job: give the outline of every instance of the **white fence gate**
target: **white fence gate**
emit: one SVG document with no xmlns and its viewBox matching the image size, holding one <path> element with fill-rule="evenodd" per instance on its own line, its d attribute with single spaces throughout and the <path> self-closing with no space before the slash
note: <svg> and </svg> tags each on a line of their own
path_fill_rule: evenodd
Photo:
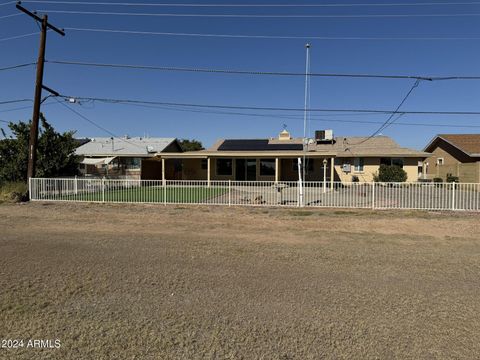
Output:
<svg viewBox="0 0 480 360">
<path fill-rule="evenodd" d="M 74 178 L 63 179 L 55 178 L 32 178 L 29 183 L 31 201 L 99 202 L 120 203 L 196 204 L 201 205 L 322 207 L 351 208 L 394 209 L 450 210 L 457 211 L 480 211 L 480 184 L 432 183 L 354 183 L 334 182 L 333 184 L 321 182 L 303 182 L 301 187 L 298 182 L 220 181 L 184 181 L 168 180 L 163 182 L 159 180 L 125 180 Z"/>
</svg>

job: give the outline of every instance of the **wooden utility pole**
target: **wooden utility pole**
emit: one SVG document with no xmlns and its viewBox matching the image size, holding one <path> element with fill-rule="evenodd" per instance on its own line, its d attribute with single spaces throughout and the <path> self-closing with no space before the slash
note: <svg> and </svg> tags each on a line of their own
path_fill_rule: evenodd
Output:
<svg viewBox="0 0 480 360">
<path fill-rule="evenodd" d="M 35 176 L 37 148 L 38 134 L 40 110 L 40 106 L 42 102 L 42 89 L 46 89 L 47 91 L 52 92 L 43 85 L 43 80 L 45 56 L 47 32 L 49 28 L 63 36 L 65 36 L 64 31 L 55 27 L 48 22 L 48 16 L 44 15 L 41 19 L 40 17 L 21 6 L 21 2 L 17 2 L 16 8 L 33 18 L 36 21 L 41 23 L 41 28 L 39 52 L 38 56 L 36 76 L 35 90 L 33 110 L 32 120 L 30 129 L 29 146 L 28 168 L 27 173 L 27 178 L 29 179 Z"/>
</svg>

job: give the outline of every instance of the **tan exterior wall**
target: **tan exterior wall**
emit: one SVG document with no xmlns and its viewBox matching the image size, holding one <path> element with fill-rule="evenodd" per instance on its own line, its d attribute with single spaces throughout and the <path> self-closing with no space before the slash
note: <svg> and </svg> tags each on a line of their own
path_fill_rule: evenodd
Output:
<svg viewBox="0 0 480 360">
<path fill-rule="evenodd" d="M 440 147 L 436 147 L 433 151 L 431 156 L 424 161 L 425 165 L 427 177 L 428 179 L 439 178 L 446 180 L 448 174 L 458 177 L 460 182 L 469 183 L 476 183 L 480 182 L 480 162 L 473 162 L 463 163 L 448 152 Z M 437 164 L 439 158 L 443 158 L 443 165 Z"/>
<path fill-rule="evenodd" d="M 403 169 L 407 172 L 407 182 L 414 182 L 418 181 L 419 167 L 418 165 L 423 163 L 421 158 L 405 158 L 404 161 L 404 165 Z"/>
<path fill-rule="evenodd" d="M 480 181 L 480 162 L 475 162 L 477 163 L 473 163 L 459 164 L 457 168 L 459 180 L 464 183 L 479 183 Z"/>
<path fill-rule="evenodd" d="M 372 158 L 364 158 L 364 170 L 361 172 L 356 172 L 354 166 L 354 158 L 337 158 L 335 162 L 335 171 L 341 182 L 351 182 L 354 175 L 357 176 L 360 182 L 373 182 L 374 176 L 378 172 L 381 162 L 381 157 L 374 157 Z M 423 160 L 420 158 L 403 158 L 404 165 L 403 168 L 407 174 L 407 182 L 414 182 L 418 181 L 418 163 Z M 351 172 L 347 173 L 343 171 L 343 163 L 350 163 L 351 167 Z"/>
</svg>

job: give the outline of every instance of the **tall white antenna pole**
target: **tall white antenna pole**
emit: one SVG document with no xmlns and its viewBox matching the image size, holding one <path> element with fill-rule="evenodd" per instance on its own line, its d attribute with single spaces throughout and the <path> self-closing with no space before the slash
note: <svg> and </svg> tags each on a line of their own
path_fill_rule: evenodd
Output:
<svg viewBox="0 0 480 360">
<path fill-rule="evenodd" d="M 309 89 L 310 67 L 310 49 L 311 45 L 308 43 L 305 45 L 306 49 L 306 57 L 305 80 L 305 89 L 304 112 L 304 125 L 303 146 L 303 150 L 304 154 L 303 159 L 303 181 L 305 181 L 306 155 L 306 150 L 308 145 L 307 142 L 307 122 L 309 102 Z"/>
</svg>

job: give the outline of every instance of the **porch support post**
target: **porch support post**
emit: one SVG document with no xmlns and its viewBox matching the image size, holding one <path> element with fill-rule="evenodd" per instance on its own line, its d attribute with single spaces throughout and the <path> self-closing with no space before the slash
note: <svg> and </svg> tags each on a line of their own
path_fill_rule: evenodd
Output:
<svg viewBox="0 0 480 360">
<path fill-rule="evenodd" d="M 330 183 L 331 190 L 333 190 L 334 186 L 334 175 L 335 171 L 334 167 L 335 163 L 334 161 L 334 157 L 332 157 L 331 160 L 331 166 L 330 173 L 331 171 L 330 178 L 331 176 Z"/>
<path fill-rule="evenodd" d="M 275 182 L 278 183 L 279 181 L 280 174 L 279 173 L 279 158 L 277 158 L 279 157 L 275 158 Z"/>
<path fill-rule="evenodd" d="M 165 186 L 166 185 L 165 172 L 165 163 L 166 163 L 164 158 L 161 159 L 162 165 L 162 186 Z"/>
<path fill-rule="evenodd" d="M 207 186 L 210 187 L 211 179 L 211 158 L 209 157 L 207 157 Z"/>
<path fill-rule="evenodd" d="M 323 165 L 323 193 L 326 193 L 326 184 L 327 178 L 326 180 L 327 169 L 327 165 L 328 163 L 326 159 L 325 159 L 322 161 Z"/>
</svg>

